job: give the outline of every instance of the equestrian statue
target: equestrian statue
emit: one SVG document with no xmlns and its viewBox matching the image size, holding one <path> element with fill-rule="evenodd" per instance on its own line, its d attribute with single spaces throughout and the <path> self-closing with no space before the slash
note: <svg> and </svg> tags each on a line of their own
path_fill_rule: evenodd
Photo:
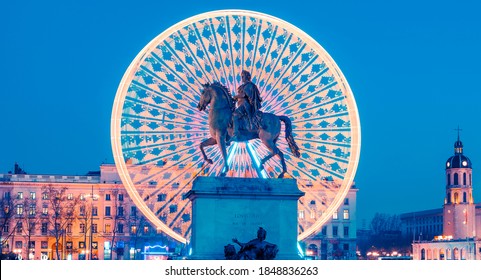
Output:
<svg viewBox="0 0 481 280">
<path fill-rule="evenodd" d="M 237 90 L 237 94 L 233 97 L 227 87 L 218 82 L 204 84 L 200 99 L 197 108 L 203 112 L 210 103 L 208 119 L 211 137 L 200 144 L 200 148 L 205 161 L 212 165 L 212 160 L 207 157 L 204 148 L 210 146 L 217 144 L 221 152 L 224 162 L 224 167 L 221 172 L 220 176 L 225 176 L 229 169 L 226 148 L 232 142 L 236 142 L 247 141 L 259 138 L 270 152 L 268 155 L 261 160 L 259 168 L 263 169 L 263 165 L 271 158 L 277 155 L 281 161 L 282 171 L 277 177 L 282 179 L 287 171 L 284 155 L 277 147 L 276 143 L 280 134 L 281 128 L 281 120 L 285 124 L 285 137 L 292 153 L 296 157 L 300 157 L 299 149 L 293 137 L 291 120 L 286 116 L 278 116 L 274 114 L 260 111 L 262 100 L 258 88 L 251 80 L 251 74 L 247 71 L 243 70 L 241 74 L 242 79 L 242 83 Z"/>
</svg>

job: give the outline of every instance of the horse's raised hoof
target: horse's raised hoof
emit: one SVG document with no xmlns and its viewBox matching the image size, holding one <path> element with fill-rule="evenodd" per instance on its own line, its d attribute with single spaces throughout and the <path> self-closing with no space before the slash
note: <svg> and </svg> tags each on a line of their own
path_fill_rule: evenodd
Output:
<svg viewBox="0 0 481 280">
<path fill-rule="evenodd" d="M 284 173 L 286 172 L 283 172 L 279 174 L 278 177 L 279 178 L 284 178 Z"/>
</svg>

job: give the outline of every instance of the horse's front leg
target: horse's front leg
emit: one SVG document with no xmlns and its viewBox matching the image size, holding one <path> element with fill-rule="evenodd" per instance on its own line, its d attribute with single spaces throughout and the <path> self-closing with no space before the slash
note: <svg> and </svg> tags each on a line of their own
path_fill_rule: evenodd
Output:
<svg viewBox="0 0 481 280">
<path fill-rule="evenodd" d="M 204 147 L 211 146 L 217 144 L 217 140 L 211 137 L 212 138 L 210 138 L 204 141 L 200 144 L 200 149 L 202 153 L 204 160 L 210 164 L 213 164 L 213 161 L 207 157 L 207 156 L 204 150 Z"/>
</svg>

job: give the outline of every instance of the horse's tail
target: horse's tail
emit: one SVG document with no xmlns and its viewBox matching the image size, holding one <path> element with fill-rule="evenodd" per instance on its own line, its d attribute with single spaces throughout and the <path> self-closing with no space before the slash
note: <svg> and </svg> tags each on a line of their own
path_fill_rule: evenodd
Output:
<svg viewBox="0 0 481 280">
<path fill-rule="evenodd" d="M 292 127 L 291 120 L 286 116 L 278 116 L 281 121 L 284 122 L 285 126 L 285 137 L 291 151 L 295 157 L 300 157 L 299 147 L 297 145 L 292 134 Z"/>
</svg>

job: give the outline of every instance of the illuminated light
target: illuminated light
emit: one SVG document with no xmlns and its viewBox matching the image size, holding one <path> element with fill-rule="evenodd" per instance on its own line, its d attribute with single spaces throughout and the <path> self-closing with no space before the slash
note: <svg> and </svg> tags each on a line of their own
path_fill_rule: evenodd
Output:
<svg viewBox="0 0 481 280">
<path fill-rule="evenodd" d="M 257 154 L 253 149 L 250 143 L 246 143 L 248 144 L 246 145 L 251 156 L 254 160 L 256 164 L 258 171 L 260 168 L 260 162 L 258 158 Z M 263 178 L 267 178 L 267 174 L 263 168 L 261 171 L 261 177 Z"/>
<path fill-rule="evenodd" d="M 463 166 L 467 166 L 467 161 L 463 161 L 462 164 Z"/>
<path fill-rule="evenodd" d="M 297 246 L 299 256 L 304 257 L 304 254 L 302 249 L 299 243 L 298 241 Z"/>
</svg>

